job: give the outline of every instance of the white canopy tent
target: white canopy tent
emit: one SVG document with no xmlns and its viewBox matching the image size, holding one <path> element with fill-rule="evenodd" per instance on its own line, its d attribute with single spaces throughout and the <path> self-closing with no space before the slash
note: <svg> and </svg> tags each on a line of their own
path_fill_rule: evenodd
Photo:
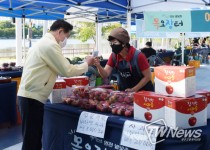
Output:
<svg viewBox="0 0 210 150">
<path fill-rule="evenodd" d="M 137 13 L 147 11 L 156 11 L 160 10 L 161 11 L 174 11 L 190 9 L 208 9 L 210 5 L 210 0 L 138 0 L 131 0 L 132 13 Z"/>
<path fill-rule="evenodd" d="M 210 9 L 210 0 L 143 0 L 139 1 L 135 0 L 131 0 L 132 13 L 138 13 L 148 11 L 174 11 L 191 10 L 208 9 Z M 184 54 L 184 43 L 185 37 L 183 33 L 181 37 L 182 41 L 182 54 Z M 184 64 L 184 55 L 182 55 L 182 64 Z"/>
</svg>

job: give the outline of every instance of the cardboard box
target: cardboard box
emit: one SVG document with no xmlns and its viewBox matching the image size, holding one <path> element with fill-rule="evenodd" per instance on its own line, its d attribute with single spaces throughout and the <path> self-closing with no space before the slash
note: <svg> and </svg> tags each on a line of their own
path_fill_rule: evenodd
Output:
<svg viewBox="0 0 210 150">
<path fill-rule="evenodd" d="M 206 96 L 207 100 L 207 118 L 210 119 L 210 91 L 204 90 L 198 90 L 200 91 L 196 91 L 196 95 L 197 94 L 201 95 Z"/>
<path fill-rule="evenodd" d="M 167 126 L 174 128 L 183 128 L 183 129 L 196 127 L 203 126 L 207 125 L 207 100 L 205 96 L 199 95 L 194 96 L 189 98 L 183 98 L 167 97 L 165 101 L 165 121 Z"/>
<path fill-rule="evenodd" d="M 160 119 L 164 119 L 165 117 L 165 109 L 164 111 L 165 103 L 165 96 L 155 94 L 154 92 L 145 91 L 141 91 L 134 94 L 134 119 L 149 122 L 153 122 Z"/>
<path fill-rule="evenodd" d="M 189 66 L 194 66 L 196 68 L 200 68 L 200 61 L 198 60 L 189 60 L 188 63 Z"/>
<path fill-rule="evenodd" d="M 67 96 L 66 93 L 66 82 L 62 79 L 57 79 L 55 83 L 52 91 L 49 97 L 49 98 L 52 104 L 53 103 L 60 103 L 62 102 L 62 98 L 63 98 Z"/>
<path fill-rule="evenodd" d="M 194 67 L 176 66 L 158 66 L 160 67 L 155 67 L 155 93 L 158 94 L 169 96 L 182 97 L 189 97 L 195 95 L 196 87 L 195 69 Z"/>
<path fill-rule="evenodd" d="M 86 76 L 76 76 L 78 77 L 62 78 L 65 80 L 66 84 L 67 88 L 66 86 L 67 92 L 67 96 L 71 96 L 73 94 L 72 92 L 73 88 L 71 88 L 75 85 L 80 86 L 84 85 L 82 86 L 88 86 L 89 84 L 89 78 Z"/>
</svg>

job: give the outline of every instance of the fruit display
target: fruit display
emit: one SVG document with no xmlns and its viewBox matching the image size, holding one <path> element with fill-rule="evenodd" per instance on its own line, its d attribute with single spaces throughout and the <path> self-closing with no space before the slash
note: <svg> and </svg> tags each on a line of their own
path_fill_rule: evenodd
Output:
<svg viewBox="0 0 210 150">
<path fill-rule="evenodd" d="M 110 95 L 110 93 L 113 91 L 110 89 L 96 88 L 94 88 L 90 90 L 89 94 L 89 98 L 95 100 L 101 101 L 105 101 L 109 99 Z"/>
<path fill-rule="evenodd" d="M 4 63 L 3 62 L 2 67 L 6 68 L 9 67 L 9 63 Z"/>
<path fill-rule="evenodd" d="M 17 62 L 10 62 L 10 64 L 9 64 L 11 67 L 15 67 L 16 63 Z"/>
<path fill-rule="evenodd" d="M 3 63 L 1 67 L 0 66 L 0 71 L 21 71 L 22 69 L 22 67 L 20 66 L 16 66 L 16 62 L 11 62 L 9 63 Z"/>
<path fill-rule="evenodd" d="M 109 89 L 98 88 L 94 88 L 85 86 L 76 86 L 74 87 L 73 88 L 73 93 L 72 95 L 65 98 L 63 98 L 63 102 L 70 105 L 79 107 L 83 109 L 90 110 L 96 110 L 102 112 L 110 112 L 113 114 L 118 115 L 122 115 L 128 117 L 134 116 L 133 115 L 133 95 L 132 93 L 124 92 L 116 91 L 118 92 L 113 92 L 113 90 Z M 112 95 L 115 100 L 110 101 L 110 93 L 112 93 Z"/>
<path fill-rule="evenodd" d="M 75 96 L 71 96 L 63 98 L 63 102 L 67 104 L 72 104 L 73 101 L 77 101 L 79 99 Z"/>
<path fill-rule="evenodd" d="M 89 98 L 89 92 L 92 88 L 93 87 L 85 86 L 73 86 L 73 92 L 74 96 L 80 97 L 83 98 Z"/>
<path fill-rule="evenodd" d="M 96 104 L 96 109 L 101 112 L 107 112 L 109 109 L 109 103 L 106 101 L 99 101 L 97 105 Z"/>
<path fill-rule="evenodd" d="M 110 103 L 119 102 L 130 104 L 133 104 L 134 99 L 133 96 L 133 92 L 126 92 L 118 91 L 114 91 L 110 94 L 109 101 Z"/>
<path fill-rule="evenodd" d="M 109 110 L 112 114 L 119 115 L 123 115 L 127 117 L 129 117 L 133 116 L 133 105 L 129 104 L 127 104 L 119 102 L 116 102 L 114 103 L 109 106 Z"/>
</svg>

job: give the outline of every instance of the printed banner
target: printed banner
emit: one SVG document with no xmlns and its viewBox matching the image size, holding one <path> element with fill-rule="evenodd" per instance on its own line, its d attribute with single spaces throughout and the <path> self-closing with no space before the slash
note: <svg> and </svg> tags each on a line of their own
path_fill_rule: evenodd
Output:
<svg viewBox="0 0 210 150">
<path fill-rule="evenodd" d="M 189 11 L 178 11 L 168 12 L 164 12 L 158 11 L 160 12 L 144 12 L 145 26 L 145 31 L 149 31 L 164 32 L 191 32 L 191 12 Z"/>
<path fill-rule="evenodd" d="M 191 11 L 192 23 L 192 32 L 209 32 L 210 30 L 210 10 L 199 10 L 197 11 Z"/>
</svg>

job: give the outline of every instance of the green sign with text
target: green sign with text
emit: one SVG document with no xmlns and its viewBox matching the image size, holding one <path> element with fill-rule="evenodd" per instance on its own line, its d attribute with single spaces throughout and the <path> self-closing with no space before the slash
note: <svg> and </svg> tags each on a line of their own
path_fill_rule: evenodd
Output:
<svg viewBox="0 0 210 150">
<path fill-rule="evenodd" d="M 191 30 L 191 13 L 188 11 L 183 11 L 165 12 L 159 11 L 161 12 L 146 12 L 144 13 L 145 21 L 145 31 L 149 31 L 166 32 L 190 32 Z"/>
</svg>

